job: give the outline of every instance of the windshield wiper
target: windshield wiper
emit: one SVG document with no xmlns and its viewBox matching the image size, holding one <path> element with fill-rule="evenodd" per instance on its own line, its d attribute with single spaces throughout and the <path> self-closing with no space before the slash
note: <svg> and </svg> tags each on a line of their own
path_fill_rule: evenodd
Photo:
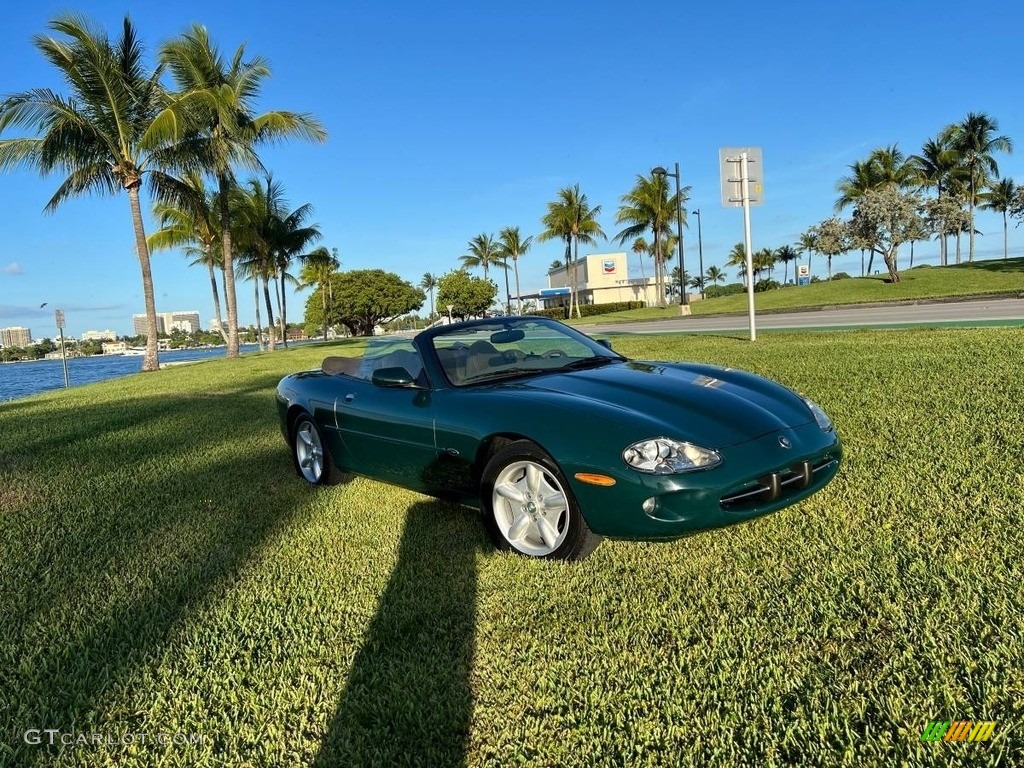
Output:
<svg viewBox="0 0 1024 768">
<path fill-rule="evenodd" d="M 504 378 L 511 375 L 532 374 L 546 372 L 551 370 L 549 369 L 525 368 L 521 367 L 511 367 L 493 371 L 486 371 L 461 380 L 461 384 L 473 383 L 490 379 Z"/>
<path fill-rule="evenodd" d="M 593 367 L 597 367 L 614 362 L 621 362 L 618 358 L 602 356 L 595 356 L 595 357 L 579 359 L 560 367 L 560 370 L 578 370 Z"/>
</svg>

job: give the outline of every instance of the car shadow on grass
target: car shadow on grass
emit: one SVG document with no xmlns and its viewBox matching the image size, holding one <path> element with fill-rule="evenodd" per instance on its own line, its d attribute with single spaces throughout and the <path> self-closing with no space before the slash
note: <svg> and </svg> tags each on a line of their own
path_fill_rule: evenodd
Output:
<svg viewBox="0 0 1024 768">
<path fill-rule="evenodd" d="M 397 562 L 362 645 L 353 662 L 345 690 L 313 765 L 320 767 L 347 765 L 462 765 L 465 761 L 472 710 L 470 678 L 474 644 L 476 588 L 476 554 L 487 545 L 478 512 L 435 501 L 417 502 L 408 512 Z"/>
</svg>

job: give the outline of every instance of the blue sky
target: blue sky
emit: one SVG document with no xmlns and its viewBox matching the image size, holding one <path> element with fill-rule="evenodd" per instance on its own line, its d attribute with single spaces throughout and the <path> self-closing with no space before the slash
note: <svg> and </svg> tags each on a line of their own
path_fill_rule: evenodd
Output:
<svg viewBox="0 0 1024 768">
<path fill-rule="evenodd" d="M 438 275 L 456 267 L 470 237 L 514 224 L 534 235 L 546 205 L 560 187 L 578 183 L 593 203 L 603 205 L 602 227 L 611 238 L 619 199 L 651 166 L 680 163 L 693 208 L 702 209 L 704 265 L 722 264 L 731 245 L 743 238 L 741 213 L 720 205 L 718 151 L 721 146 L 760 145 L 765 157 L 765 206 L 753 210 L 754 247 L 791 244 L 808 226 L 832 214 L 836 181 L 873 148 L 895 142 L 907 153 L 970 111 L 987 111 L 1020 146 L 1017 154 L 999 157 L 1001 172 L 1024 182 L 1024 105 L 1019 96 L 1018 40 L 1024 11 L 1011 2 L 995 7 L 934 0 L 696 4 L 657 0 L 633 6 L 594 0 L 426 3 L 415 2 L 197 3 L 134 3 L 130 12 L 151 50 L 195 21 L 205 24 L 223 50 L 241 44 L 269 59 L 273 71 L 259 107 L 315 112 L 331 134 L 325 145 L 293 143 L 262 149 L 264 163 L 284 185 L 291 205 L 311 203 L 327 247 L 337 247 L 345 269 L 382 267 L 416 283 L 427 270 Z M 0 326 L 25 325 L 38 337 L 54 335 L 52 308 L 66 309 L 69 333 L 111 328 L 124 334 L 143 303 L 126 196 L 69 200 L 53 215 L 41 211 L 61 179 L 11 172 L 0 177 L 3 235 L 0 239 Z M 44 2 L 12 5 L 0 30 L 0 94 L 61 84 L 30 42 L 55 14 L 73 7 L 114 34 L 128 6 L 102 1 L 74 6 Z M 198 309 L 205 322 L 213 313 L 207 278 L 176 252 L 160 252 L 152 257 L 158 311 Z M 546 267 L 563 253 L 558 243 L 539 244 L 520 262 L 523 292 L 545 286 Z M 977 252 L 982 259 L 1001 255 L 1001 221 L 994 214 L 980 213 Z M 696 221 L 685 234 L 688 270 L 696 271 Z M 241 321 L 253 322 L 251 289 L 241 286 Z M 834 270 L 859 271 L 859 253 L 835 259 Z M 918 245 L 916 259 L 937 262 L 936 244 Z M 1024 248 L 1024 232 L 1010 226 L 1011 249 Z M 302 294 L 290 300 L 293 319 L 300 319 Z M 594 251 L 622 250 L 610 241 Z"/>
</svg>

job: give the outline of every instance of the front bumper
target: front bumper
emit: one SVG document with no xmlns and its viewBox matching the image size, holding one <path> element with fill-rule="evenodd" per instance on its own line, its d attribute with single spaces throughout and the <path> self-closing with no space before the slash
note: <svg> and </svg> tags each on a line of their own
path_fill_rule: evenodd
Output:
<svg viewBox="0 0 1024 768">
<path fill-rule="evenodd" d="M 637 472 L 624 466 L 612 473 L 598 467 L 564 469 L 571 479 L 575 472 L 602 472 L 615 476 L 616 484 L 610 487 L 598 487 L 572 480 L 572 486 L 590 529 L 609 538 L 642 539 L 674 539 L 703 530 L 727 526 L 779 510 L 805 499 L 827 485 L 838 471 L 842 457 L 842 445 L 835 431 L 824 433 L 815 423 L 796 428 L 781 430 L 721 451 L 723 464 L 713 469 L 677 475 L 654 475 Z"/>
</svg>

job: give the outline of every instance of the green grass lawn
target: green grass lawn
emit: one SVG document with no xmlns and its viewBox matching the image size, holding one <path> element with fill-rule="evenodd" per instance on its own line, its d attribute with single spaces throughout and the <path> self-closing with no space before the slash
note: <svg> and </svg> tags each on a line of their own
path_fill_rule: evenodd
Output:
<svg viewBox="0 0 1024 768">
<path fill-rule="evenodd" d="M 313 366 L 326 351 L 310 348 L 175 368 L 0 404 L 0 766 L 264 766 L 446 765 L 626 766 L 1007 766 L 1024 764 L 1024 462 L 1024 365 L 1019 328 L 771 334 L 755 344 L 719 336 L 616 338 L 616 348 L 633 357 L 715 361 L 768 375 L 812 396 L 832 415 L 845 440 L 846 464 L 831 486 L 798 506 L 747 524 L 667 544 L 606 542 L 582 564 L 538 563 L 492 551 L 477 514 L 365 479 L 331 489 L 310 489 L 296 479 L 275 419 L 272 391 L 282 373 Z M 203 736 L 201 745 L 116 744 L 58 747 L 23 743 L 28 728 L 103 735 L 179 733 Z M 998 720 L 992 741 L 982 744 L 922 743 L 921 732 L 930 720 Z"/>
<path fill-rule="evenodd" d="M 901 283 L 889 284 L 883 264 L 881 274 L 868 277 L 816 283 L 806 286 L 792 286 L 756 294 L 755 300 L 758 311 L 781 311 L 800 308 L 880 302 L 1024 292 L 1024 258 L 985 261 L 946 267 L 923 267 L 901 271 Z M 647 308 L 586 317 L 572 320 L 572 325 L 590 325 L 629 320 L 651 320 L 679 317 L 678 305 L 665 308 Z M 691 302 L 692 315 L 708 315 L 747 312 L 747 294 L 740 294 Z"/>
</svg>

